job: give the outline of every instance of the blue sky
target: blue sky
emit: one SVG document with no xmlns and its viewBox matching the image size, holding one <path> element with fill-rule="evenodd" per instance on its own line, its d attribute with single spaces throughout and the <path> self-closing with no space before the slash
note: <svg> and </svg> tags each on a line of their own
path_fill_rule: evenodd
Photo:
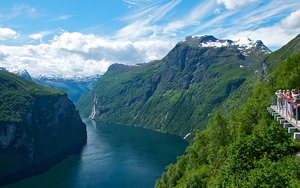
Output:
<svg viewBox="0 0 300 188">
<path fill-rule="evenodd" d="M 300 33 L 300 1 L 296 0 L 108 0 L 54 0 L 50 1 L 32 0 L 0 0 L 0 66 L 12 69 L 27 69 L 31 75 L 45 74 L 60 75 L 58 74 L 74 75 L 103 74 L 111 64 L 116 63 L 133 64 L 139 62 L 146 62 L 164 57 L 176 44 L 187 36 L 209 34 L 221 39 L 234 39 L 242 37 L 248 37 L 253 40 L 261 40 L 273 51 L 281 47 Z"/>
</svg>

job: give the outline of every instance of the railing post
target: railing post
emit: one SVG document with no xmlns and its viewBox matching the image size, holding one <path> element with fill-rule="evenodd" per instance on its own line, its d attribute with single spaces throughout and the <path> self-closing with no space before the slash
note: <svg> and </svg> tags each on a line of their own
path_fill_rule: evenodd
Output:
<svg viewBox="0 0 300 188">
<path fill-rule="evenodd" d="M 296 105 L 296 117 L 295 118 L 297 126 L 298 124 L 298 105 Z"/>
<path fill-rule="evenodd" d="M 296 115 L 295 119 L 296 121 L 296 125 L 298 125 L 298 105 L 296 103 Z"/>
</svg>

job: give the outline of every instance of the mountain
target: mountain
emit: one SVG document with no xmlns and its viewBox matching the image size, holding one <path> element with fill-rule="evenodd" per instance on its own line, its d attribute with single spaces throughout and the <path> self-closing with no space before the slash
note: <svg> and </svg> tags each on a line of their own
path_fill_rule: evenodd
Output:
<svg viewBox="0 0 300 188">
<path fill-rule="evenodd" d="M 100 76 L 101 75 L 97 74 L 95 75 L 82 77 L 78 76 L 74 76 L 62 75 L 57 76 L 45 75 L 39 75 L 35 77 L 34 77 L 33 81 L 34 81 L 44 86 L 57 89 L 66 91 L 67 92 L 70 99 L 75 103 L 76 103 L 81 96 L 85 93 L 92 90 L 93 86 L 96 84 L 100 77 Z"/>
<path fill-rule="evenodd" d="M 97 82 L 101 76 L 99 74 L 88 76 L 80 76 L 60 75 L 56 76 L 48 75 L 38 75 L 34 77 L 31 76 L 27 71 L 28 70 L 13 70 L 0 67 L 0 70 L 4 70 L 10 72 L 28 79 L 33 81 L 41 85 L 56 89 L 63 90 L 67 92 L 70 99 L 75 103 L 76 103 L 81 96 L 85 93 L 91 90 L 92 90 L 93 87 Z"/>
<path fill-rule="evenodd" d="M 255 85 L 259 82 L 267 82 L 269 78 L 269 75 L 273 73 L 286 59 L 292 56 L 292 54 L 296 54 L 300 49 L 300 35 L 298 35 L 281 48 L 271 53 L 264 58 L 260 64 L 260 68 L 256 70 L 254 74 L 250 77 L 248 77 L 246 81 L 234 92 L 230 94 L 226 100 L 217 108 L 218 111 L 222 111 L 226 114 L 235 109 L 239 108 L 239 106 L 247 101 Z"/>
<path fill-rule="evenodd" d="M 162 174 L 161 178 L 156 181 L 155 188 L 168 187 L 209 187 L 213 188 L 218 187 L 299 187 L 300 183 L 299 175 L 300 171 L 299 155 L 300 151 L 300 147 L 299 143 L 293 139 L 293 134 L 289 134 L 287 130 L 267 111 L 267 107 L 270 107 L 272 96 L 279 89 L 285 89 L 300 88 L 300 76 L 299 72 L 300 68 L 300 60 L 299 41 L 297 36 L 296 38 L 280 49 L 267 56 L 262 62 L 262 64 L 268 62 L 267 66 L 263 66 L 244 82 L 241 87 L 225 100 L 227 100 L 232 97 L 228 103 L 235 103 L 239 93 L 244 89 L 248 90 L 250 94 L 245 93 L 244 97 L 247 101 L 234 110 L 227 116 L 222 113 L 214 113 L 205 130 L 196 133 L 193 144 L 187 150 L 187 154 L 177 158 L 177 162 L 166 167 L 167 171 Z M 265 79 L 259 79 L 266 73 Z M 272 69 L 265 68 L 271 65 Z M 280 61 L 270 61 L 271 59 Z M 286 59 L 282 59 L 285 55 Z"/>
<path fill-rule="evenodd" d="M 76 150 L 80 149 L 86 141 L 87 137 L 86 126 L 82 121 L 74 104 L 68 97 L 64 91 L 44 87 L 34 82 L 6 71 L 0 70 L 0 161 L 0 186 L 4 185 L 41 172 L 46 170 L 51 166 L 57 163 L 65 157 Z"/>
<path fill-rule="evenodd" d="M 271 51 L 260 41 L 253 41 L 247 38 L 235 40 L 221 40 L 211 36 L 206 35 L 204 36 L 189 36 L 175 46 L 163 59 L 136 66 L 116 64 L 110 66 L 106 73 L 102 76 L 94 87 L 92 91 L 82 96 L 77 103 L 77 107 L 80 111 L 83 117 L 91 117 L 97 120 L 134 126 L 140 126 L 156 130 L 163 132 L 167 132 L 183 136 L 191 132 L 195 129 L 204 129 L 211 113 L 233 92 L 242 85 L 247 78 L 253 75 L 254 71 L 260 67 L 260 63 Z"/>
<path fill-rule="evenodd" d="M 288 57 L 295 53 L 297 53 L 300 49 L 300 34 L 290 41 L 285 45 L 281 48 L 272 53 L 271 55 L 266 57 L 261 64 L 262 70 L 262 79 L 266 79 L 268 74 L 269 73 L 274 71 L 279 65 L 283 61 Z"/>
</svg>

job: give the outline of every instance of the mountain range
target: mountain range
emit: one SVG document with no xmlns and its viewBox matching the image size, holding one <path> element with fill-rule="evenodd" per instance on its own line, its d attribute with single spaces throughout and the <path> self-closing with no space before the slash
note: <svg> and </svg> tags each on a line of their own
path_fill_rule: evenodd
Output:
<svg viewBox="0 0 300 188">
<path fill-rule="evenodd" d="M 76 103 L 81 96 L 85 93 L 91 90 L 92 90 L 93 87 L 97 82 L 101 76 L 101 75 L 98 74 L 89 76 L 82 76 L 60 75 L 55 76 L 49 75 L 38 75 L 33 77 L 26 71 L 28 70 L 15 70 L 3 68 L 0 67 L 1 70 L 3 70 L 14 73 L 15 74 L 23 77 L 33 81 L 41 85 L 56 89 L 58 89 L 66 91 L 70 99 L 75 103 Z"/>
<path fill-rule="evenodd" d="M 247 38 L 232 40 L 217 39 L 213 36 L 207 35 L 203 36 L 188 36 L 177 44 L 163 59 L 136 66 L 117 64 L 111 65 L 107 71 L 99 80 L 92 90 L 81 97 L 77 103 L 77 107 L 83 117 L 90 117 L 100 121 L 143 127 L 179 135 L 184 136 L 196 129 L 204 129 L 212 113 L 233 93 L 250 77 L 260 69 L 260 62 L 272 52 L 260 40 L 254 41 Z"/>
</svg>

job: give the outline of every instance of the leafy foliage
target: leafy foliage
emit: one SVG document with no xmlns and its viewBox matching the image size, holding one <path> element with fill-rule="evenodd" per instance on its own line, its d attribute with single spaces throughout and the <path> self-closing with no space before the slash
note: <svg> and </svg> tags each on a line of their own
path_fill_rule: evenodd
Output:
<svg viewBox="0 0 300 188">
<path fill-rule="evenodd" d="M 5 71 L 0 70 L 0 133 L 1 137 L 0 144 L 0 186 L 9 182 L 17 180 L 26 176 L 41 172 L 45 168 L 52 165 L 58 160 L 71 152 L 76 147 L 83 144 L 86 140 L 86 126 L 82 121 L 77 110 L 73 102 L 68 99 L 66 92 L 45 87 L 27 79 Z"/>
<path fill-rule="evenodd" d="M 287 44 L 281 48 L 274 52 L 270 55 L 264 59 L 263 63 L 267 65 L 270 73 L 277 69 L 277 68 L 280 64 L 280 63 L 293 54 L 298 52 L 300 49 L 300 34 L 297 36 Z"/>
<path fill-rule="evenodd" d="M 66 95 L 65 91 L 55 90 L 50 88 L 44 87 L 29 80 L 23 78 L 14 74 L 4 71 L 0 70 L 0 123 L 15 122 L 20 122 L 30 103 L 34 99 L 38 97 L 45 96 L 49 96 Z"/>
<path fill-rule="evenodd" d="M 300 52 L 288 58 L 269 76 L 269 80 L 266 84 L 260 83 L 255 85 L 247 102 L 237 110 L 230 113 L 228 118 L 217 112 L 209 123 L 206 129 L 196 134 L 193 145 L 187 149 L 188 154 L 184 156 L 178 157 L 176 164 L 172 164 L 167 167 L 167 172 L 164 172 L 161 178 L 157 180 L 156 187 L 298 187 L 300 182 L 300 162 L 299 158 L 295 158 L 293 154 L 300 151 L 300 143 L 293 142 L 292 137 L 265 109 L 270 105 L 270 96 L 279 88 L 291 89 L 300 87 L 298 71 L 300 67 Z"/>
</svg>

